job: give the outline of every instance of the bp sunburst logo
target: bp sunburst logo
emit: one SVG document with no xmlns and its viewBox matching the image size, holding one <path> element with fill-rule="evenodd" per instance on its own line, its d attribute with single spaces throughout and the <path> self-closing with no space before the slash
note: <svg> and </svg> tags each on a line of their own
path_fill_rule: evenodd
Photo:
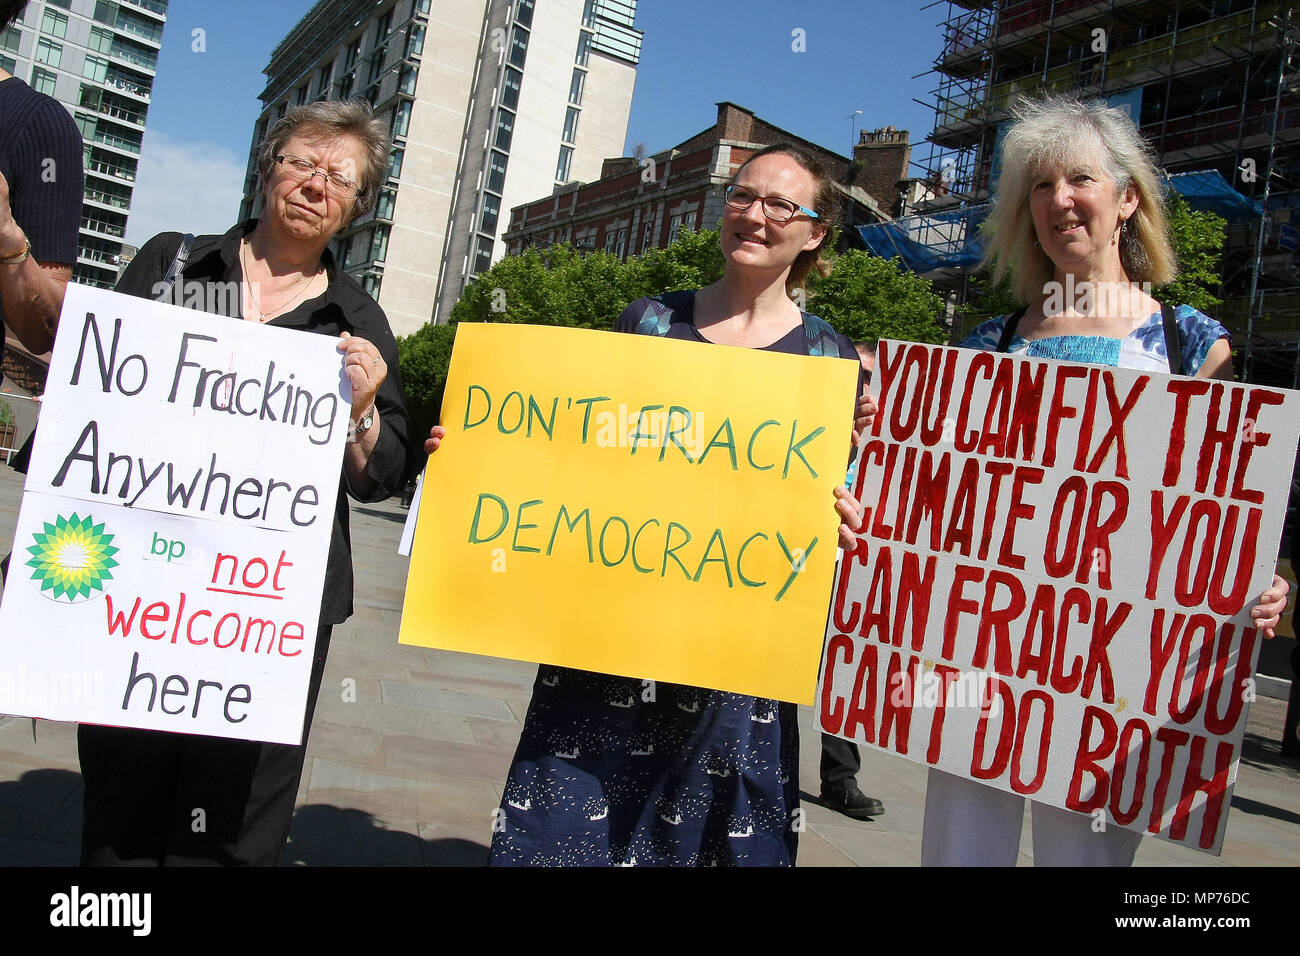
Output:
<svg viewBox="0 0 1300 956">
<path fill-rule="evenodd" d="M 35 544 L 27 548 L 32 557 L 25 564 L 33 569 L 32 579 L 41 581 L 41 591 L 56 600 L 63 598 L 71 602 L 87 599 L 95 592 L 104 590 L 105 582 L 112 578 L 111 569 L 119 565 L 113 556 L 120 550 L 111 544 L 115 535 L 106 532 L 104 523 L 95 524 L 91 515 L 81 518 L 74 512 L 70 518 L 60 515 L 54 523 L 45 522 L 44 531 L 33 535 Z"/>
</svg>

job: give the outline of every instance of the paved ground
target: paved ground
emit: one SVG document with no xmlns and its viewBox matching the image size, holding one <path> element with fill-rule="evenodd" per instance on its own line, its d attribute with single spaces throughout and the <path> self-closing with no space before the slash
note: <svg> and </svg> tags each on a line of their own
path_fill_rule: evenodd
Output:
<svg viewBox="0 0 1300 956">
<path fill-rule="evenodd" d="M 493 817 L 527 704 L 535 667 L 501 660 L 398 646 L 396 636 L 406 576 L 406 561 L 394 553 L 405 513 L 395 499 L 379 505 L 353 506 L 354 559 L 357 570 L 356 615 L 335 631 L 286 860 L 290 865 L 480 865 L 485 859 Z M 63 865 L 77 862 L 81 793 L 73 725 L 39 722 L 34 740 L 31 720 L 0 718 L 0 865 Z M 1300 864 L 1300 762 L 1279 757 L 1278 746 L 1286 704 L 1262 697 L 1252 707 L 1223 855 L 1216 858 L 1157 840 L 1144 840 L 1137 864 L 1218 867 Z M 885 801 L 887 813 L 873 822 L 855 822 L 824 808 L 805 792 L 807 829 L 800 842 L 800 866 L 917 865 L 926 771 L 909 761 L 866 751 L 860 781 L 867 792 Z M 0 542 L 9 543 L 16 520 L 21 477 L 0 466 Z M 809 707 L 800 709 L 804 745 L 800 779 L 816 793 L 818 749 Z M 1026 814 L 1021 863 L 1029 862 L 1029 818 Z"/>
</svg>

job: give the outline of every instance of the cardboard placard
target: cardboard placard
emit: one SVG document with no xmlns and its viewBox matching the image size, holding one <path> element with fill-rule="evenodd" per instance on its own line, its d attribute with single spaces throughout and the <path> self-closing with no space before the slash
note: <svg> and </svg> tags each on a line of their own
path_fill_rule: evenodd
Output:
<svg viewBox="0 0 1300 956">
<path fill-rule="evenodd" d="M 459 327 L 442 409 L 449 433 L 425 473 L 399 641 L 802 702 L 811 702 L 838 537 L 833 489 L 845 481 L 858 368 L 854 362 L 564 328 L 464 323 Z"/>
<path fill-rule="evenodd" d="M 821 729 L 993 787 L 1094 816 L 1096 827 L 1126 826 L 1217 854 L 1221 848 L 1260 641 L 1247 612 L 1273 577 L 1300 425 L 1300 392 L 959 349 L 881 341 L 873 387 L 881 409 L 861 449 L 857 488 L 867 513 L 858 549 L 844 558 L 835 586 L 817 701 Z"/>
<path fill-rule="evenodd" d="M 299 743 L 350 404 L 350 390 L 334 338 L 236 321 L 104 291 L 69 284 L 13 545 L 14 551 L 0 611 L 0 713 L 287 743 Z"/>
</svg>

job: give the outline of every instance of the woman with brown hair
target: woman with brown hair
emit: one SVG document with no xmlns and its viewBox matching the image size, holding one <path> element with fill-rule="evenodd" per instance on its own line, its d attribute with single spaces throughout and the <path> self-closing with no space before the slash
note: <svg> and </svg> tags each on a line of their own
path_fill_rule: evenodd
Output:
<svg viewBox="0 0 1300 956">
<path fill-rule="evenodd" d="M 502 865 L 793 865 L 799 828 L 796 705 L 730 693 L 547 666 L 540 667 L 519 746 L 508 775 L 491 851 L 491 863 Z M 726 266 L 722 279 L 701 290 L 669 293 L 631 303 L 616 322 L 616 331 L 806 355 L 826 355 L 858 360 L 851 342 L 818 318 L 800 311 L 790 295 L 814 268 L 826 269 L 821 257 L 839 199 L 817 158 L 798 146 L 778 145 L 757 152 L 740 167 L 727 189 L 719 239 Z M 860 519 L 858 505 L 843 487 L 836 490 L 840 545 L 852 549 Z M 438 426 L 425 446 L 434 451 L 446 432 Z M 863 416 L 874 407 L 867 399 L 858 409 Z"/>
</svg>

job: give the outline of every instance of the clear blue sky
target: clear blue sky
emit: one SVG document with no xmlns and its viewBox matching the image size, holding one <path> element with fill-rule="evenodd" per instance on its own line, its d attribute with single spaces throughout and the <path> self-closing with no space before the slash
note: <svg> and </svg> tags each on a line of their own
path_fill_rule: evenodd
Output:
<svg viewBox="0 0 1300 956">
<path fill-rule="evenodd" d="M 640 0 L 636 24 L 646 32 L 624 152 L 644 142 L 651 151 L 666 148 L 713 124 L 716 101 L 729 100 L 755 111 L 760 117 L 814 142 L 847 154 L 851 133 L 850 114 L 862 109 L 856 129 L 891 125 L 911 131 L 914 161 L 925 162 L 933 113 L 913 100 L 927 100 L 935 75 L 911 78 L 930 69 L 939 48 L 941 6 L 861 0 Z M 313 0 L 171 0 L 127 240 L 138 245 L 160 230 L 222 231 L 236 218 L 249 146 L 270 51 L 311 7 Z M 538 15 L 544 15 L 545 0 L 538 0 Z"/>
</svg>

